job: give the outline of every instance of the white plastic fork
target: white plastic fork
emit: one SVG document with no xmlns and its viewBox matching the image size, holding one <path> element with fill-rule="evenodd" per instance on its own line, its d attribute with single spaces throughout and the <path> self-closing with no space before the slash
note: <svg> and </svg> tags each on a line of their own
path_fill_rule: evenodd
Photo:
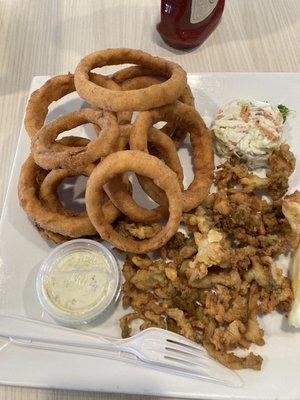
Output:
<svg viewBox="0 0 300 400">
<path fill-rule="evenodd" d="M 108 358 L 165 370 L 185 376 L 193 378 L 211 381 L 234 387 L 241 387 L 243 382 L 237 373 L 219 364 L 208 355 L 203 347 L 175 333 L 157 328 L 149 328 L 127 339 L 116 339 L 108 338 L 98 335 L 26 318 L 25 317 L 0 315 L 0 335 L 9 338 L 14 344 L 41 349 Z"/>
</svg>

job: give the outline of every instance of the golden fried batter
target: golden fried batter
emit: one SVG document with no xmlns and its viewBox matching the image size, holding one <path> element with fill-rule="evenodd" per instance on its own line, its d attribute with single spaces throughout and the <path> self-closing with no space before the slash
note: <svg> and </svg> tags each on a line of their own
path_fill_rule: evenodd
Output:
<svg viewBox="0 0 300 400">
<path fill-rule="evenodd" d="M 264 190 L 274 199 L 280 198 L 285 194 L 288 189 L 288 179 L 295 167 L 295 158 L 293 154 L 290 150 L 288 144 L 282 144 L 279 148 L 273 151 L 268 160 L 268 169 L 266 174 L 266 178 L 262 178 L 248 171 L 247 164 L 242 160 L 237 158 L 233 158 L 229 161 L 226 161 L 219 169 L 216 175 L 216 182 L 218 189 L 230 189 L 239 185 L 241 186 L 243 191 L 249 193 Z"/>
<path fill-rule="evenodd" d="M 190 284 L 193 286 L 193 281 L 197 279 L 201 279 L 208 274 L 208 268 L 215 265 L 227 267 L 229 254 L 228 250 L 229 244 L 225 236 L 225 234 L 211 228 L 206 235 L 199 232 L 194 232 L 194 237 L 198 250 L 197 254 L 193 260 L 189 262 L 188 268 L 186 270 L 186 274 Z"/>
<path fill-rule="evenodd" d="M 234 159 L 223 164 L 218 170 L 216 177 L 217 192 L 212 194 L 194 211 L 183 214 L 183 221 L 187 229 L 187 234 L 179 232 L 160 250 L 161 259 L 154 260 L 148 256 L 131 255 L 122 267 L 125 280 L 123 287 L 123 307 L 131 306 L 135 312 L 122 318 L 121 325 L 123 338 L 131 334 L 131 322 L 136 319 L 142 320 L 141 329 L 153 326 L 171 330 L 203 345 L 211 356 L 228 367 L 233 369 L 250 368 L 257 370 L 261 368 L 262 358 L 250 352 L 243 357 L 236 355 L 233 351 L 238 348 L 248 350 L 252 343 L 260 346 L 264 344 L 264 331 L 259 325 L 258 314 L 271 312 L 276 309 L 287 312 L 290 308 L 293 297 L 290 280 L 285 277 L 273 257 L 288 253 L 297 241 L 281 209 L 282 203 L 281 197 L 287 188 L 288 178 L 294 168 L 294 158 L 287 145 L 283 145 L 271 154 L 266 178 L 260 178 L 253 174 L 241 160 Z"/>
<path fill-rule="evenodd" d="M 138 239 L 142 240 L 150 238 L 157 234 L 161 229 L 162 229 L 160 224 L 158 223 L 147 224 L 147 225 L 140 223 L 127 223 L 123 221 L 120 221 L 118 225 L 119 230 L 123 235 L 127 237 L 132 236 Z"/>
</svg>

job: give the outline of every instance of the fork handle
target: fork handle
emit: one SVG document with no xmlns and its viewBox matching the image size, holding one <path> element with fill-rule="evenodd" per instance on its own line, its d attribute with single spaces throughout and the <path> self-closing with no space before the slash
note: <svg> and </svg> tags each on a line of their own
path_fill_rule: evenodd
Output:
<svg viewBox="0 0 300 400">
<path fill-rule="evenodd" d="M 103 358 L 120 361 L 131 362 L 138 365 L 141 365 L 142 361 L 137 358 L 129 353 L 125 353 L 115 348 L 113 351 L 105 348 L 105 349 L 91 347 L 84 347 L 77 345 L 76 346 L 57 343 L 47 342 L 30 341 L 22 339 L 18 339 L 10 338 L 10 342 L 14 345 L 23 347 L 27 347 L 40 350 L 46 350 L 60 352 L 64 353 L 77 354 L 86 356 L 90 356 Z"/>
<path fill-rule="evenodd" d="M 72 329 L 19 316 L 14 316 L 0 315 L 0 335 L 9 338 L 21 339 L 46 343 L 74 346 L 78 346 L 88 348 L 106 349 L 112 351 L 126 351 L 123 347 L 118 344 L 118 340 L 110 340 L 101 336 L 92 333 L 88 333 Z"/>
</svg>

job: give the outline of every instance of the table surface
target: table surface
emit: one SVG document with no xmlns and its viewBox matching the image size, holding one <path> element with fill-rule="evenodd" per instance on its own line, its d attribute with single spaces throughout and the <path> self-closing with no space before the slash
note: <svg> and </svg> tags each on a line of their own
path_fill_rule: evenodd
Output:
<svg viewBox="0 0 300 400">
<path fill-rule="evenodd" d="M 140 48 L 154 54 L 178 62 L 189 72 L 256 71 L 271 71 L 300 72 L 300 0 L 227 0 L 223 18 L 217 29 L 201 47 L 192 51 L 184 52 L 171 49 L 162 42 L 155 29 L 159 16 L 159 0 L 47 0 L 0 0 L 0 210 L 2 208 L 25 106 L 31 80 L 34 75 L 51 75 L 73 71 L 76 65 L 83 55 L 102 48 L 113 47 L 125 47 Z M 0 387 L 0 397 L 7 400 L 20 399 L 52 400 L 57 399 L 93 399 L 140 400 L 144 396 L 137 396 L 45 390 L 5 387 Z"/>
</svg>

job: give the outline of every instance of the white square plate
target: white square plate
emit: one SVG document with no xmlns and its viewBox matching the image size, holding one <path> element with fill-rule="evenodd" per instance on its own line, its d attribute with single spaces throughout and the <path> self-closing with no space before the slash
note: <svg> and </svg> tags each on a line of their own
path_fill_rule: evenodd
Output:
<svg viewBox="0 0 300 400">
<path fill-rule="evenodd" d="M 241 388 L 231 388 L 211 383 L 184 378 L 119 362 L 90 357 L 52 352 L 18 347 L 1 340 L 0 365 L 0 384 L 6 384 L 54 388 L 155 395 L 201 399 L 300 399 L 300 331 L 289 329 L 286 321 L 281 315 L 274 313 L 262 318 L 262 325 L 265 330 L 266 345 L 260 348 L 253 346 L 252 350 L 262 355 L 264 360 L 261 372 L 246 370 L 238 372 L 246 384 Z M 0 225 L 0 314 L 16 314 L 43 320 L 51 320 L 42 311 L 35 292 L 35 277 L 40 263 L 50 250 L 50 246 L 30 223 L 18 202 L 17 185 L 20 168 L 29 153 L 29 140 L 22 126 Z M 291 191 L 300 186 L 300 162 L 299 158 L 300 138 L 299 132 L 300 122 L 300 74 L 270 73 L 203 73 L 189 75 L 189 82 L 196 99 L 196 107 L 208 124 L 220 106 L 236 98 L 267 100 L 274 104 L 284 104 L 296 111 L 285 126 L 285 136 L 297 158 L 297 169 L 290 181 Z M 53 119 L 59 115 L 81 107 L 83 103 L 81 99 L 71 94 L 51 108 L 49 118 Z M 100 326 L 92 328 L 94 331 L 118 337 L 120 333 L 118 318 L 123 312 L 120 305 L 115 313 Z M 32 82 L 31 92 L 45 82 L 48 77 L 35 77 Z M 183 163 L 189 163 L 187 150 L 180 150 L 180 156 Z M 191 170 L 186 177 L 186 184 L 191 178 Z M 81 128 L 80 133 L 85 135 L 86 131 Z"/>
</svg>

